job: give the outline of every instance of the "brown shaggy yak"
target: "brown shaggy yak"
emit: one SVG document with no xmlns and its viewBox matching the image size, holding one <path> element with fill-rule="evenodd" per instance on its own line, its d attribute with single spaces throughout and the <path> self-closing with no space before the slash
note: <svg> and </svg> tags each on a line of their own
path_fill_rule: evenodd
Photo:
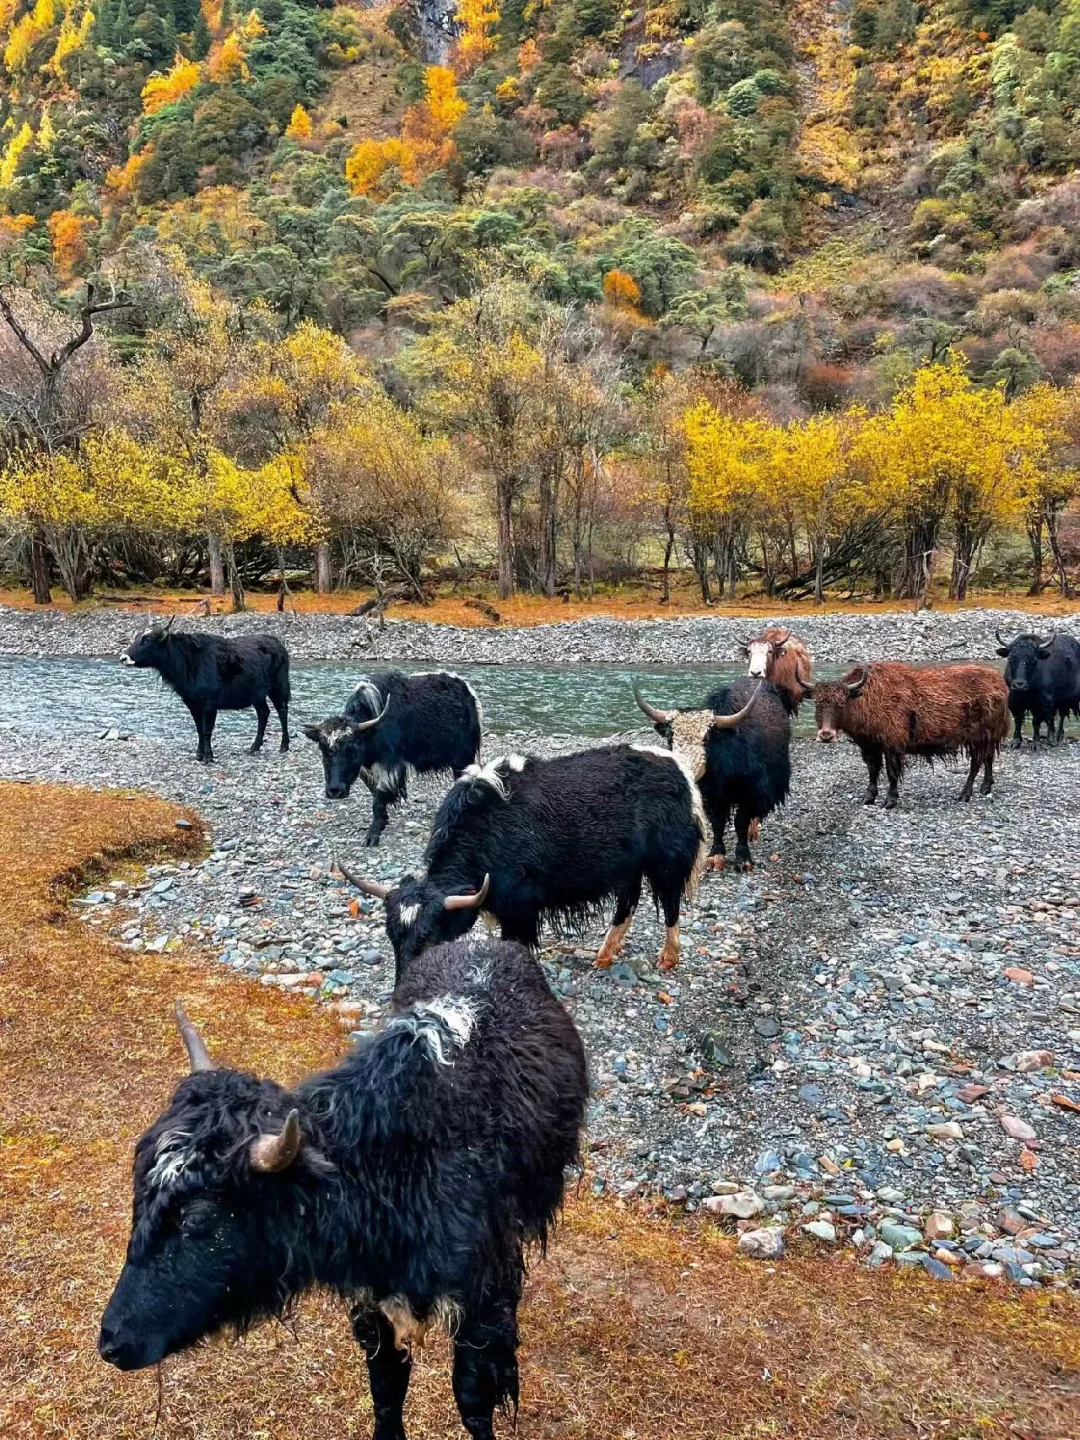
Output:
<svg viewBox="0 0 1080 1440">
<path fill-rule="evenodd" d="M 789 715 L 796 714 L 802 701 L 809 699 L 813 692 L 811 655 L 805 643 L 793 636 L 789 628 L 768 626 L 758 637 L 744 637 L 739 640 L 739 648 L 749 663 L 748 676 L 767 679 L 775 687 Z"/>
<path fill-rule="evenodd" d="M 988 665 L 966 664 L 919 668 L 896 662 L 882 662 L 857 667 L 840 681 L 819 683 L 813 690 L 819 741 L 830 742 L 845 732 L 859 748 L 870 775 L 864 803 L 872 806 L 877 799 L 879 774 L 884 759 L 889 785 L 885 808 L 895 808 L 906 756 L 916 756 L 929 761 L 962 753 L 970 759 L 970 773 L 957 799 L 969 802 L 980 767 L 985 771 L 980 792 L 989 794 L 993 786 L 993 761 L 1008 730 L 1008 691 L 1002 676 Z"/>
</svg>

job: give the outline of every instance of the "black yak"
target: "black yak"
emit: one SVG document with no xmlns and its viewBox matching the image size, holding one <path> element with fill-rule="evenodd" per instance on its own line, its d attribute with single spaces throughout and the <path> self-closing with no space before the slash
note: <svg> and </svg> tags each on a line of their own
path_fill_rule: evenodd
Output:
<svg viewBox="0 0 1080 1440">
<path fill-rule="evenodd" d="M 790 789 L 790 720 L 787 707 L 771 683 L 743 678 L 710 692 L 702 709 L 662 711 L 647 702 L 635 684 L 635 700 L 676 754 L 682 757 L 695 775 L 712 829 L 711 868 L 722 869 L 726 867 L 725 832 L 733 809 L 736 838 L 735 868 L 746 871 L 754 867 L 749 841 L 757 838 L 760 821 L 785 801 Z"/>
<path fill-rule="evenodd" d="M 269 715 L 268 699 L 275 709 L 281 726 L 281 751 L 289 749 L 288 708 L 290 699 L 289 656 L 286 647 L 273 636 L 263 634 L 226 638 L 207 633 L 172 632 L 175 616 L 164 625 L 155 624 L 138 638 L 122 658 L 124 665 L 156 669 L 165 683 L 179 696 L 193 717 L 198 735 L 198 761 L 213 763 L 212 736 L 219 710 L 256 709 L 258 731 L 248 753 L 257 753 L 262 747 Z"/>
<path fill-rule="evenodd" d="M 409 676 L 395 669 L 364 677 L 346 703 L 343 716 L 332 716 L 318 725 L 304 725 L 304 734 L 319 746 L 323 763 L 327 799 L 346 798 L 359 776 L 372 794 L 373 813 L 364 844 L 376 847 L 388 820 L 388 807 L 407 797 L 407 775 L 449 772 L 456 777 L 480 757 L 482 715 L 479 703 L 469 683 L 451 672 L 420 673 Z"/>
<path fill-rule="evenodd" d="M 833 742 L 842 731 L 856 743 L 868 768 L 869 784 L 864 798 L 867 805 L 876 803 L 881 766 L 884 759 L 889 786 L 885 809 L 895 808 L 906 756 L 916 756 L 930 761 L 963 753 L 970 759 L 969 775 L 957 799 L 970 802 L 975 779 L 981 767 L 985 771 L 981 791 L 988 795 L 994 786 L 993 761 L 1008 730 L 1007 687 L 999 672 L 986 665 L 966 664 L 918 668 L 898 662 L 880 662 L 856 667 L 843 680 L 816 684 L 814 694 L 819 741 Z"/>
<path fill-rule="evenodd" d="M 397 988 L 387 1020 L 334 1067 L 289 1090 L 271 1080 L 214 1066 L 204 1043 L 177 1006 L 192 1072 L 135 1147 L 133 1223 L 124 1266 L 102 1319 L 98 1347 L 103 1359 L 125 1371 L 150 1366 L 208 1335 L 286 1313 L 296 1297 L 315 1286 L 336 1292 L 349 1307 L 353 1333 L 366 1353 L 377 1440 L 400 1440 L 413 1354 L 432 1324 L 446 1324 L 453 1341 L 453 1389 L 462 1421 L 473 1440 L 493 1440 L 492 1414 L 499 1405 L 515 1413 L 518 1404 L 517 1317 L 527 1244 L 545 1242 L 561 1205 L 566 1167 L 576 1164 L 588 1081 L 581 1039 L 530 955 L 515 944 L 471 940 L 432 949 L 415 963 Z"/>
<path fill-rule="evenodd" d="M 680 899 L 695 889 L 704 857 L 705 825 L 697 788 L 687 768 L 670 753 L 650 747 L 611 745 L 546 759 L 511 755 L 468 770 L 453 786 L 436 815 L 425 855 L 426 874 L 405 876 L 393 888 L 341 871 L 360 889 L 387 902 L 386 928 L 395 952 L 398 977 L 426 947 L 464 934 L 475 922 L 481 908 L 499 922 L 503 937 L 536 948 L 545 917 L 580 930 L 610 898 L 615 900 L 614 919 L 596 959 L 597 967 L 609 967 L 619 952 L 647 880 L 664 918 L 666 935 L 659 963 L 666 970 L 678 963 Z"/>
<path fill-rule="evenodd" d="M 1008 642 L 996 631 L 999 644 L 997 654 L 1007 660 L 1004 677 L 1009 693 L 1009 708 L 1014 720 L 1014 748 L 1021 747 L 1023 719 L 1031 712 L 1033 725 L 1033 742 L 1037 748 L 1041 724 L 1046 723 L 1048 740 L 1054 741 L 1054 721 L 1057 717 L 1056 743 L 1063 741 L 1065 720 L 1070 713 L 1080 716 L 1080 642 L 1060 632 L 1045 638 L 1035 635 L 1022 635 Z"/>
</svg>

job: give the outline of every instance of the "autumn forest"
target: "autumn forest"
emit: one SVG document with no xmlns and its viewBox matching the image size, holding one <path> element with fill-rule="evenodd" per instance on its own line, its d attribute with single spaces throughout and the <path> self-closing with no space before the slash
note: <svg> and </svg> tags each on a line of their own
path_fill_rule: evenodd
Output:
<svg viewBox="0 0 1080 1440">
<path fill-rule="evenodd" d="M 502 598 L 519 591 L 574 597 L 633 582 L 665 601 L 679 585 L 706 602 L 743 595 L 961 600 L 982 588 L 1073 594 L 1080 576 L 1080 0 L 855 0 L 843 6 L 804 0 L 669 0 L 624 8 L 602 0 L 407 0 L 377 8 L 286 0 L 0 0 L 0 583 L 83 600 L 100 587 L 208 587 L 240 607 L 252 587 L 366 588 L 423 602 L 444 582 Z"/>
</svg>

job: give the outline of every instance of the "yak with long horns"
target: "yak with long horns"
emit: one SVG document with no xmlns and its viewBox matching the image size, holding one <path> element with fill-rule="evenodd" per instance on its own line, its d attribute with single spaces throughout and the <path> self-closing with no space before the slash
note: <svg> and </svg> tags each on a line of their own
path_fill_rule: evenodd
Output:
<svg viewBox="0 0 1080 1440">
<path fill-rule="evenodd" d="M 757 839 L 760 822 L 785 801 L 790 789 L 790 754 L 791 724 L 788 709 L 778 690 L 769 681 L 744 678 L 710 692 L 702 709 L 663 711 L 647 702 L 636 684 L 633 693 L 637 703 L 675 754 L 684 760 L 694 774 L 712 830 L 711 867 L 718 869 L 726 867 L 725 832 L 733 810 L 736 839 L 735 868 L 745 871 L 754 867 L 749 842 Z"/>
<path fill-rule="evenodd" d="M 614 918 L 595 962 L 600 969 L 610 966 L 619 953 L 647 881 L 665 924 L 665 938 L 658 964 L 672 969 L 679 959 L 679 921 L 682 898 L 694 892 L 706 854 L 706 822 L 694 776 L 679 757 L 659 748 L 616 744 L 544 759 L 512 754 L 469 769 L 453 786 L 437 812 L 425 855 L 425 874 L 403 876 L 393 887 L 355 875 L 338 862 L 340 871 L 362 891 L 386 902 L 386 929 L 393 947 L 399 978 L 426 947 L 465 934 L 482 911 L 499 923 L 503 937 L 537 948 L 544 920 L 579 933 L 614 900 Z"/>
<path fill-rule="evenodd" d="M 150 1366 L 220 1330 L 243 1331 L 263 1319 L 283 1315 L 306 1290 L 320 1288 L 341 1296 L 367 1360 L 376 1440 L 404 1440 L 403 1410 L 414 1356 L 430 1326 L 445 1325 L 452 1338 L 454 1393 L 462 1423 L 473 1440 L 494 1440 L 493 1413 L 499 1405 L 514 1413 L 518 1404 L 517 1320 L 526 1245 L 545 1243 L 563 1198 L 565 1170 L 576 1163 L 589 1080 L 581 1040 L 534 959 L 518 945 L 472 938 L 422 955 L 396 989 L 387 1019 L 334 1067 L 289 1089 L 246 1072 L 215 1068 L 206 1047 L 178 1005 L 178 1016 L 192 1071 L 135 1148 L 132 1228 L 124 1266 L 103 1317 L 98 1345 L 102 1358 L 124 1371 Z"/>
<path fill-rule="evenodd" d="M 1063 741 L 1065 720 L 1070 713 L 1080 717 L 1080 642 L 1060 632 L 1044 637 L 1034 634 L 1021 635 L 1009 642 L 996 630 L 998 645 L 997 654 L 1006 660 L 1004 678 L 1009 690 L 1009 708 L 1014 720 L 1014 748 L 1021 747 L 1023 720 L 1029 712 L 1033 718 L 1033 745 L 1038 746 L 1041 725 L 1046 724 L 1048 741 L 1054 742 L 1054 720 L 1057 719 L 1056 743 Z"/>
</svg>

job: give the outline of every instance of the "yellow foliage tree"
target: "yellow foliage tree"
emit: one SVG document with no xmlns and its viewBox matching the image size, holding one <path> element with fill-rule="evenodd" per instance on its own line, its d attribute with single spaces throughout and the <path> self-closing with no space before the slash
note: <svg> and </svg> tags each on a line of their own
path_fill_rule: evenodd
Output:
<svg viewBox="0 0 1080 1440">
<path fill-rule="evenodd" d="M 346 161 L 345 170 L 346 179 L 354 194 L 382 198 L 393 188 L 393 184 L 398 177 L 407 184 L 415 184 L 419 177 L 417 153 L 411 145 L 395 137 L 383 141 L 368 139 L 360 141 L 354 148 Z"/>
<path fill-rule="evenodd" d="M 345 175 L 354 194 L 384 198 L 398 179 L 410 185 L 445 165 L 456 154 L 450 132 L 467 111 L 467 103 L 458 96 L 454 72 L 442 66 L 430 66 L 425 71 L 425 97 L 407 109 L 402 120 L 401 138 L 382 140 L 364 139 L 357 144 L 346 161 Z"/>
<path fill-rule="evenodd" d="M 234 80 L 245 82 L 250 79 L 250 72 L 246 62 L 245 54 L 239 32 L 233 31 L 216 47 L 212 50 L 207 63 L 210 77 L 216 84 L 225 84 Z"/>
<path fill-rule="evenodd" d="M 10 74 L 14 74 L 24 69 L 34 48 L 55 24 L 55 9 L 53 0 L 36 0 L 33 9 L 24 15 L 12 26 L 4 53 L 4 64 Z"/>
<path fill-rule="evenodd" d="M 733 599 L 738 575 L 737 552 L 739 544 L 756 515 L 760 488 L 767 464 L 769 431 L 766 423 L 754 417 L 727 413 L 705 400 L 692 404 L 685 417 L 691 525 L 700 544 L 707 540 L 713 546 L 716 572 Z"/>
<path fill-rule="evenodd" d="M 14 179 L 20 159 L 25 150 L 32 144 L 34 137 L 33 129 L 28 121 L 24 121 L 9 141 L 0 159 L 0 187 L 10 186 Z"/>
<path fill-rule="evenodd" d="M 301 104 L 297 104 L 292 113 L 284 134 L 289 138 L 300 142 L 311 138 L 313 126 L 310 114 Z"/>
<path fill-rule="evenodd" d="M 197 61 L 187 59 L 178 53 L 170 70 L 165 75 L 151 75 L 141 90 L 144 114 L 149 115 L 178 100 L 188 93 L 198 84 L 201 77 L 201 66 Z"/>
<path fill-rule="evenodd" d="M 97 226 L 97 220 L 91 216 L 78 216 L 65 208 L 53 212 L 48 218 L 47 225 L 51 240 L 54 262 L 61 279 L 70 280 L 82 270 L 89 258 L 88 242 Z"/>
<path fill-rule="evenodd" d="M 494 0 L 458 0 L 455 17 L 460 32 L 454 51 L 455 67 L 460 74 L 467 75 L 494 50 L 498 39 L 496 28 L 500 19 L 500 12 Z"/>
<path fill-rule="evenodd" d="M 89 39 L 95 17 L 93 11 L 87 6 L 78 22 L 75 19 L 76 6 L 71 3 L 65 11 L 55 49 L 46 69 L 56 77 L 62 79 L 64 75 L 62 65 L 67 56 L 85 47 Z"/>
<path fill-rule="evenodd" d="M 1064 598 L 1074 594 L 1061 544 L 1060 525 L 1062 515 L 1080 490 L 1080 388 L 1075 384 L 1063 390 L 1045 383 L 1037 384 L 1012 402 L 1011 409 L 1020 439 L 1017 449 L 1017 484 L 1024 510 L 1024 522 L 1032 553 L 1031 595 L 1044 590 L 1044 538 L 1049 547 L 1053 573 Z"/>
<path fill-rule="evenodd" d="M 635 309 L 641 300 L 641 291 L 633 277 L 624 271 L 613 269 L 603 276 L 603 289 L 604 297 L 608 304 L 617 307 Z"/>
</svg>

